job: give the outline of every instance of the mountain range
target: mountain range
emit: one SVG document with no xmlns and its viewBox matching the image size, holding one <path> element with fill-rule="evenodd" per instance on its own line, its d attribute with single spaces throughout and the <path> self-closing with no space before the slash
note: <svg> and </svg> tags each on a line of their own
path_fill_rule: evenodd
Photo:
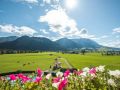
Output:
<svg viewBox="0 0 120 90">
<path fill-rule="evenodd" d="M 78 39 L 74 39 L 62 38 L 58 40 L 54 41 L 51 41 L 50 39 L 42 37 L 35 37 L 23 36 L 19 37 L 13 36 L 9 36 L 11 37 L 1 37 L 0 40 L 0 49 L 4 49 L 19 50 L 33 50 L 48 51 L 52 51 L 67 50 L 79 49 L 84 48 L 92 48 L 94 49 L 103 47 L 104 46 L 100 45 L 96 42 L 90 39 L 82 38 Z"/>
<path fill-rule="evenodd" d="M 77 39 L 73 39 L 63 38 L 56 41 L 56 43 L 57 43 L 63 47 L 67 48 L 68 49 L 82 48 L 95 48 L 93 49 L 98 48 L 99 48 L 102 46 L 100 45 L 94 41 L 89 39 L 83 38 Z"/>
<path fill-rule="evenodd" d="M 13 41 L 17 39 L 19 37 L 15 36 L 10 36 L 8 37 L 0 37 L 0 43 L 6 42 L 9 41 Z"/>
</svg>

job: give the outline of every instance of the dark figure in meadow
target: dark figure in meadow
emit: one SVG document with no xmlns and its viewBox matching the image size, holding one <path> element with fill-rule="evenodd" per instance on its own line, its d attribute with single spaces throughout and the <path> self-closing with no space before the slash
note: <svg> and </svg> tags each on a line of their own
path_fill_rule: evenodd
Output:
<svg viewBox="0 0 120 90">
<path fill-rule="evenodd" d="M 81 54 L 84 55 L 85 55 L 86 51 L 83 49 L 82 51 L 81 49 Z"/>
<path fill-rule="evenodd" d="M 24 67 L 26 64 L 23 64 Z"/>
<path fill-rule="evenodd" d="M 58 58 L 56 58 L 55 61 L 53 68 L 53 70 L 56 70 L 62 68 L 61 64 L 62 63 L 58 61 Z"/>
</svg>

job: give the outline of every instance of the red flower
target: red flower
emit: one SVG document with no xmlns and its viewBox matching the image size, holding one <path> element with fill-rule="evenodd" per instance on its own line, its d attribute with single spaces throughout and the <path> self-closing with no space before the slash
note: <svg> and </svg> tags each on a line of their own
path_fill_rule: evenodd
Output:
<svg viewBox="0 0 120 90">
<path fill-rule="evenodd" d="M 21 78 L 26 77 L 21 73 L 17 75 L 19 77 L 17 78 L 23 79 Z"/>
<path fill-rule="evenodd" d="M 68 71 L 67 69 L 64 73 L 64 77 L 67 77 L 70 73 L 69 69 Z"/>
<path fill-rule="evenodd" d="M 96 68 L 93 68 L 89 70 L 89 73 L 92 74 L 96 74 Z"/>
<path fill-rule="evenodd" d="M 26 83 L 28 81 L 32 79 L 26 76 L 24 76 L 20 79 L 22 79 L 22 83 Z"/>
<path fill-rule="evenodd" d="M 65 88 L 67 84 L 67 79 L 65 79 L 61 81 L 58 87 L 58 90 L 63 90 L 63 88 Z"/>
<path fill-rule="evenodd" d="M 42 79 L 42 77 L 36 77 L 35 81 L 33 82 L 39 83 Z"/>
<path fill-rule="evenodd" d="M 80 75 L 84 72 L 81 70 L 79 71 L 74 71 L 74 74 L 79 76 Z"/>
<path fill-rule="evenodd" d="M 42 71 L 39 67 L 37 70 L 37 74 L 40 78 L 42 75 Z"/>
<path fill-rule="evenodd" d="M 58 83 L 60 81 L 60 77 L 56 77 L 58 78 L 53 78 L 53 83 Z"/>
<path fill-rule="evenodd" d="M 10 80 L 16 80 L 17 79 L 15 75 L 14 74 L 10 74 L 12 75 L 9 75 Z"/>
</svg>

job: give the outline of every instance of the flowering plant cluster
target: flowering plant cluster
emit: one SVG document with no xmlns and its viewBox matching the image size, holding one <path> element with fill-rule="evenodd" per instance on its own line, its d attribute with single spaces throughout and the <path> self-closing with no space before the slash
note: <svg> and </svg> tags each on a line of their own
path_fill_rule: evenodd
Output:
<svg viewBox="0 0 120 90">
<path fill-rule="evenodd" d="M 6 76 L 2 77 L 1 75 L 0 80 L 0 90 L 120 90 L 120 70 L 116 70 L 112 71 L 110 70 L 106 70 L 104 67 L 106 66 L 100 66 L 91 68 L 86 67 L 81 70 L 75 70 L 72 72 L 71 73 L 69 69 L 64 72 L 58 72 L 57 71 L 56 76 L 52 76 L 51 73 L 44 75 L 44 72 L 40 69 L 38 68 L 36 72 L 36 73 L 31 74 L 27 75 L 21 73 L 19 74 L 12 74 L 5 77 Z"/>
</svg>

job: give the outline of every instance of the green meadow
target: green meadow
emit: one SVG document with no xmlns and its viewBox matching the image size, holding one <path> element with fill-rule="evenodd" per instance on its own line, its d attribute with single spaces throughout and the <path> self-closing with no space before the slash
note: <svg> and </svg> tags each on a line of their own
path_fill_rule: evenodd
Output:
<svg viewBox="0 0 120 90">
<path fill-rule="evenodd" d="M 53 67 L 56 58 L 60 58 L 58 60 L 62 63 L 62 67 L 66 68 L 70 68 L 70 66 L 72 67 L 81 69 L 85 67 L 90 67 L 102 65 L 106 65 L 106 68 L 114 70 L 115 69 L 120 69 L 120 56 L 103 56 L 99 53 L 88 53 L 84 55 L 78 54 L 66 54 L 51 52 L 45 52 L 43 53 L 35 53 L 19 54 L 6 54 L 0 55 L 0 73 L 16 71 L 21 70 L 27 71 L 36 70 L 38 67 L 42 69 L 43 70 L 49 70 L 50 65 L 52 65 Z"/>
</svg>

